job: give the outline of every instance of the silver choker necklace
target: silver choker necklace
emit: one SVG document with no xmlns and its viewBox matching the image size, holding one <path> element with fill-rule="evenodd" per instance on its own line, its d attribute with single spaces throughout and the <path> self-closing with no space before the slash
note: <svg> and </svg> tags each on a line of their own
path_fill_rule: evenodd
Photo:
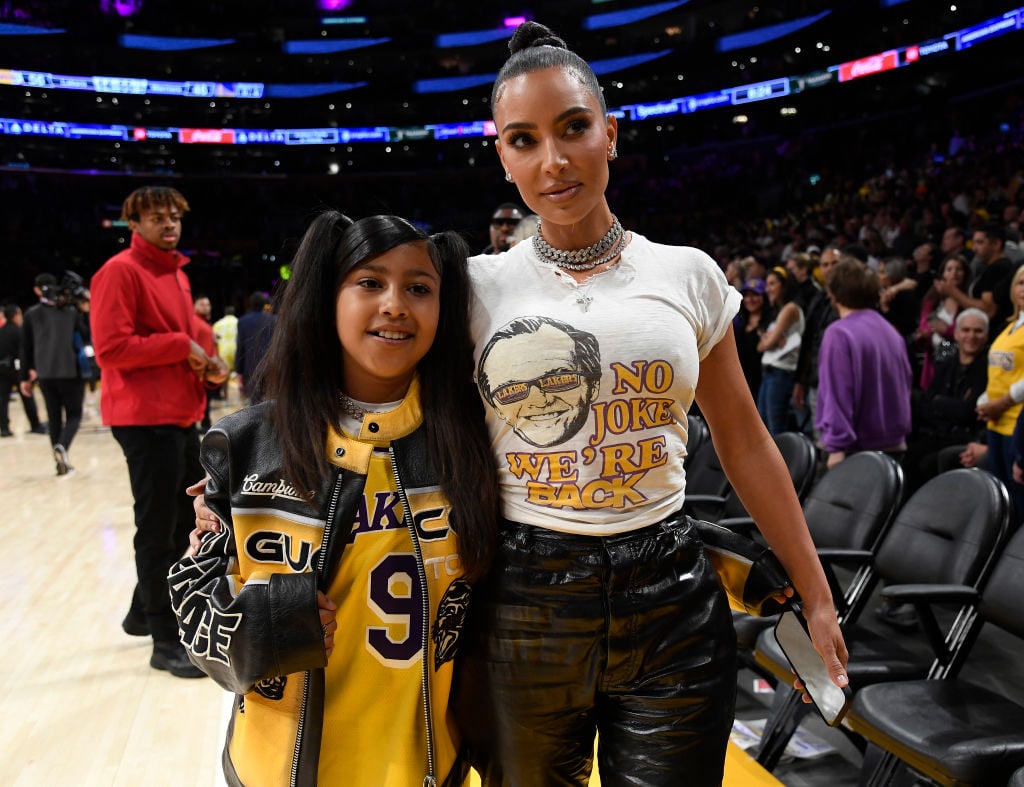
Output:
<svg viewBox="0 0 1024 787">
<path fill-rule="evenodd" d="M 361 422 L 369 411 L 356 404 L 355 401 L 342 392 L 339 392 L 339 401 L 344 413 L 356 420 Z"/>
<path fill-rule="evenodd" d="M 533 237 L 534 250 L 542 260 L 569 271 L 587 271 L 613 259 L 621 253 L 625 245 L 625 233 L 618 219 L 614 215 L 610 230 L 597 242 L 588 248 L 568 251 L 554 248 L 543 238 L 541 224 L 538 223 L 537 233 Z"/>
</svg>

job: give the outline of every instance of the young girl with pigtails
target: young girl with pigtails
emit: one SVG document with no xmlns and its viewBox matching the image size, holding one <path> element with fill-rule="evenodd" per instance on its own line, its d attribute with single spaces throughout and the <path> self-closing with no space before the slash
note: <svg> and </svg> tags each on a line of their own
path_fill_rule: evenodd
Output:
<svg viewBox="0 0 1024 787">
<path fill-rule="evenodd" d="M 497 507 L 495 475 L 480 402 L 473 387 L 465 243 L 454 232 L 431 236 L 396 216 L 375 216 L 354 221 L 332 210 L 314 219 L 297 252 L 264 368 L 267 400 L 217 421 L 202 443 L 201 459 L 208 476 L 204 499 L 220 523 L 171 569 L 169 583 L 184 645 L 193 663 L 236 696 L 223 757 L 226 780 L 232 785 L 347 784 L 393 786 L 462 784 L 466 774 L 449 705 L 453 669 L 473 582 L 485 572 L 493 550 Z"/>
</svg>

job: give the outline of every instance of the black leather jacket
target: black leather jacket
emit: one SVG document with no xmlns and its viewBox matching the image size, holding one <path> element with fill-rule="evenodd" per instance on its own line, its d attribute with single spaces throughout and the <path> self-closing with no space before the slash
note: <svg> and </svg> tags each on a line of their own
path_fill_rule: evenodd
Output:
<svg viewBox="0 0 1024 787">
<path fill-rule="evenodd" d="M 311 502 L 304 499 L 283 480 L 282 459 L 269 417 L 269 402 L 241 410 L 218 423 L 204 438 L 200 457 L 209 476 L 205 501 L 224 523 L 220 534 L 208 534 L 196 556 L 184 558 L 170 569 L 169 584 L 182 639 L 191 660 L 221 686 L 239 695 L 279 682 L 282 676 L 303 673 L 302 681 L 289 681 L 289 692 L 298 684 L 296 703 L 299 707 L 291 780 L 293 784 L 316 784 L 323 720 L 326 657 L 316 598 L 317 590 L 326 591 L 348 541 L 345 525 L 352 522 L 364 494 L 365 475 L 335 467 Z M 289 524 L 301 519 L 324 522 L 321 544 L 308 554 L 308 563 L 291 566 L 291 573 L 270 573 L 268 581 L 246 582 L 242 594 L 227 575 L 239 572 L 236 539 L 231 527 L 232 511 L 253 510 L 253 494 L 260 494 L 258 514 L 267 520 L 267 529 L 288 533 Z M 421 425 L 410 434 L 390 442 L 400 489 L 432 486 L 438 483 L 428 461 L 425 428 Z M 225 748 L 225 772 L 230 784 L 234 773 Z"/>
</svg>

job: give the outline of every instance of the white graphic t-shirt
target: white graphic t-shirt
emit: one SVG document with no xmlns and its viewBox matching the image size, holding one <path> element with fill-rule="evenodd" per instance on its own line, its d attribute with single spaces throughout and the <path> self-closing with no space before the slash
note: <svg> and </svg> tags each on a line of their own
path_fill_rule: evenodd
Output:
<svg viewBox="0 0 1024 787">
<path fill-rule="evenodd" d="M 681 508 L 685 490 L 686 412 L 693 401 L 700 363 L 727 331 L 742 299 L 713 260 L 699 249 L 655 244 L 634 232 L 619 264 L 581 284 L 536 256 L 531 242 L 520 243 L 504 254 L 473 257 L 469 263 L 475 296 L 472 325 L 476 365 L 475 378 L 484 402 L 494 450 L 498 458 L 503 513 L 508 519 L 560 531 L 596 535 L 624 532 L 657 522 Z"/>
</svg>

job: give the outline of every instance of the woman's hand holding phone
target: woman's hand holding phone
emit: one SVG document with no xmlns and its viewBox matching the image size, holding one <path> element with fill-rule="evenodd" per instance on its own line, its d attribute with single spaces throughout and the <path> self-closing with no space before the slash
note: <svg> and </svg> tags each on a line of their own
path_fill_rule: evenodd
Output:
<svg viewBox="0 0 1024 787">
<path fill-rule="evenodd" d="M 790 608 L 782 613 L 775 628 L 775 638 L 797 677 L 793 687 L 804 692 L 804 701 L 812 703 L 829 726 L 837 726 L 847 710 L 852 694 L 848 687 L 848 680 L 844 666 L 846 653 L 836 654 L 833 663 L 827 663 L 813 643 L 803 616 Z"/>
</svg>

